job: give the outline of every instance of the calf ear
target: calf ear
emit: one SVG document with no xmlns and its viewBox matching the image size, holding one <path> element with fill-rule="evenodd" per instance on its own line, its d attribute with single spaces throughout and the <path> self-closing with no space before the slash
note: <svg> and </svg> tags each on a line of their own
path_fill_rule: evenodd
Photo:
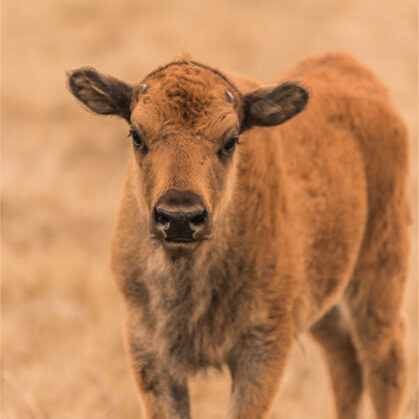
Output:
<svg viewBox="0 0 419 419">
<path fill-rule="evenodd" d="M 124 118 L 129 122 L 131 113 L 130 108 L 132 93 L 132 87 L 125 83 L 113 77 L 99 74 L 94 68 L 80 68 L 68 74 L 68 81 L 69 87 L 74 96 L 84 104 L 91 110 L 96 113 L 106 115 L 117 115 Z"/>
<path fill-rule="evenodd" d="M 281 124 L 294 116 L 303 110 L 308 102 L 309 96 L 308 92 L 299 85 L 292 83 L 285 83 L 278 86 L 260 88 L 244 96 L 244 118 L 242 126 L 242 131 L 255 126 L 272 126 Z"/>
</svg>

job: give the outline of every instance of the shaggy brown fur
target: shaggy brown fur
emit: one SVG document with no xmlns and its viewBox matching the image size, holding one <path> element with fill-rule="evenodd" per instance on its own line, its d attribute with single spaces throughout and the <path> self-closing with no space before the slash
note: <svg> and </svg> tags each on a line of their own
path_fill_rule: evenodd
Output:
<svg viewBox="0 0 419 419">
<path fill-rule="evenodd" d="M 408 252 L 408 204 L 406 194 L 407 154 L 406 128 L 392 105 L 386 91 L 372 73 L 346 54 L 337 52 L 306 60 L 269 87 L 186 60 L 172 63 L 153 72 L 137 86 L 131 86 L 91 69 L 79 69 L 69 76 L 70 87 L 75 96 L 96 113 L 120 115 L 130 122 L 134 143 L 118 225 L 112 245 L 112 269 L 125 298 L 128 313 L 127 332 L 129 352 L 147 418 L 190 418 L 187 378 L 204 368 L 229 365 L 233 381 L 228 417 L 238 419 L 267 418 L 293 339 L 308 330 L 324 349 L 335 394 L 337 418 L 357 419 L 362 393 L 368 387 L 378 419 L 400 418 L 406 373 L 403 345 L 403 321 L 400 313 Z M 173 243 L 155 234 L 157 204 L 168 191 L 187 191 L 202 203 L 207 235 L 190 243 Z M 179 199 L 171 205 L 187 214 L 187 201 Z M 303 110 L 308 100 L 307 109 L 290 121 L 279 125 Z"/>
</svg>

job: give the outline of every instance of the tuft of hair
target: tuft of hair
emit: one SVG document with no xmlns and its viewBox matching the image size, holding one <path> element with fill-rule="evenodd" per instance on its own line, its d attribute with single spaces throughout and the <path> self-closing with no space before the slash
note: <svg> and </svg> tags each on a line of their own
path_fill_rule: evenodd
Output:
<svg viewBox="0 0 419 419">
<path fill-rule="evenodd" d="M 188 50 L 184 49 L 182 49 L 180 55 L 174 57 L 172 61 L 175 62 L 183 62 L 187 63 L 193 61 L 194 61 L 194 59 L 192 55 Z"/>
</svg>

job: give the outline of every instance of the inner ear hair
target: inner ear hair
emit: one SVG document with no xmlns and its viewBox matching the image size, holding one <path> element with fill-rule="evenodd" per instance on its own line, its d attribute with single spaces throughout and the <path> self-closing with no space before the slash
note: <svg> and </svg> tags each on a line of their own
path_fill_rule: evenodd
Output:
<svg viewBox="0 0 419 419">
<path fill-rule="evenodd" d="M 130 117 L 130 108 L 132 96 L 132 87 L 114 77 L 100 74 L 94 68 L 81 68 L 72 72 L 68 73 L 68 84 L 73 95 L 91 110 L 96 113 L 104 115 L 115 115 L 125 118 L 129 123 Z"/>
</svg>

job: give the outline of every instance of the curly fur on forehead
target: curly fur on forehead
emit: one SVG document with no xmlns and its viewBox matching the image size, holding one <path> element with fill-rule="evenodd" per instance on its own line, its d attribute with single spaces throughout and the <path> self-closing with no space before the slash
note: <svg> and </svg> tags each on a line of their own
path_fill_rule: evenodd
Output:
<svg viewBox="0 0 419 419">
<path fill-rule="evenodd" d="M 214 68 L 198 62 L 191 60 L 187 57 L 185 57 L 167 64 L 160 67 L 156 69 L 150 73 L 145 77 L 145 81 L 154 76 L 165 71 L 174 66 L 180 67 L 185 66 L 190 67 L 185 70 L 185 74 L 189 74 L 193 71 L 197 75 L 205 72 L 205 70 L 210 72 L 224 80 L 230 88 L 234 90 L 237 95 L 241 96 L 240 92 L 237 88 L 226 76 Z"/>
<path fill-rule="evenodd" d="M 218 104 L 226 104 L 232 101 L 237 110 L 240 109 L 242 102 L 241 94 L 234 84 L 228 80 L 226 76 L 214 69 L 205 65 L 188 60 L 182 60 L 173 62 L 159 68 L 151 73 L 143 80 L 142 84 L 146 83 L 156 93 L 157 88 L 159 91 L 159 99 L 168 103 L 172 112 L 175 111 L 182 120 L 194 124 L 199 117 L 210 115 L 213 108 Z M 146 104 L 148 99 L 146 94 L 142 97 Z"/>
</svg>

